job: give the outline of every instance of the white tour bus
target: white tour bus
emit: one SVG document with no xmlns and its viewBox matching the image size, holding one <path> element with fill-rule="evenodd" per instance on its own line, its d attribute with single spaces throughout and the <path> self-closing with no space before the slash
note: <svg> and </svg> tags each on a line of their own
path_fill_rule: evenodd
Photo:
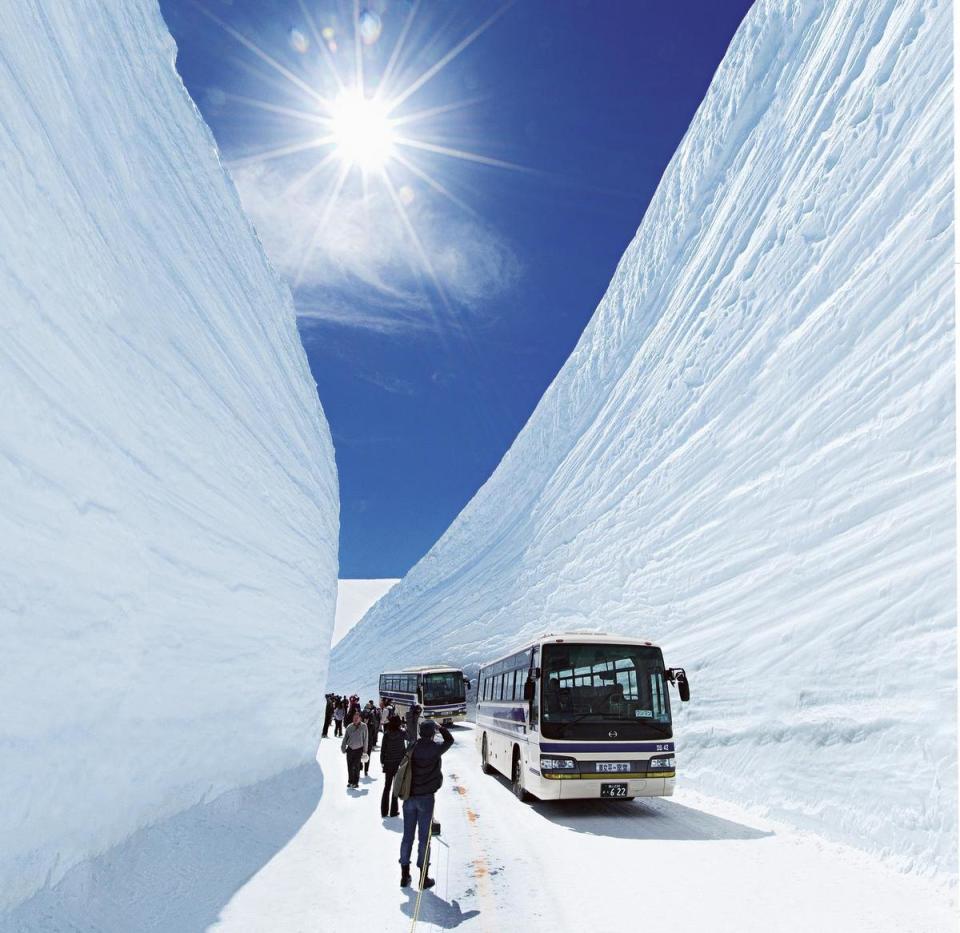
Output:
<svg viewBox="0 0 960 933">
<path fill-rule="evenodd" d="M 479 668 L 476 741 L 485 773 L 496 769 L 511 779 L 514 793 L 523 801 L 531 794 L 546 800 L 604 797 L 624 799 L 673 794 L 676 770 L 668 682 L 677 686 L 681 701 L 689 700 L 689 685 L 683 668 L 665 668 L 661 649 L 649 641 L 594 633 L 543 636 L 521 649 Z"/>
<path fill-rule="evenodd" d="M 381 673 L 379 680 L 379 693 L 382 698 L 395 706 L 398 715 L 404 716 L 416 702 L 422 707 L 421 719 L 438 720 L 447 725 L 464 720 L 466 716 L 466 689 L 470 686 L 469 681 L 464 678 L 462 669 L 446 665 L 407 668 L 401 671 Z"/>
</svg>

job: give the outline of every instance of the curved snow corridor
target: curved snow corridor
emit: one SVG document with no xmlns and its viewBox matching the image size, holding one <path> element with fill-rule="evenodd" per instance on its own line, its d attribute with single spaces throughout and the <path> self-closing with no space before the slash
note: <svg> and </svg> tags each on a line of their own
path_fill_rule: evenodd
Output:
<svg viewBox="0 0 960 933">
<path fill-rule="evenodd" d="M 641 634 L 664 645 L 667 662 L 687 666 L 694 699 L 677 717 L 679 784 L 765 810 L 772 816 L 882 854 L 899 867 L 951 876 L 956 872 L 954 418 L 951 19 L 948 2 L 760 0 L 743 23 L 582 340 L 494 474 L 432 550 L 335 649 L 330 683 L 371 690 L 383 668 L 442 660 L 474 665 L 535 632 L 590 628 Z"/>
<path fill-rule="evenodd" d="M 0 608 L 3 668 L 0 684 L 0 911 L 60 879 L 71 866 L 165 817 L 313 759 L 335 602 L 338 493 L 331 440 L 296 329 L 290 296 L 272 272 L 218 160 L 214 142 L 174 71 L 174 46 L 153 1 L 71 3 L 6 3 L 0 35 L 0 477 Z"/>
</svg>

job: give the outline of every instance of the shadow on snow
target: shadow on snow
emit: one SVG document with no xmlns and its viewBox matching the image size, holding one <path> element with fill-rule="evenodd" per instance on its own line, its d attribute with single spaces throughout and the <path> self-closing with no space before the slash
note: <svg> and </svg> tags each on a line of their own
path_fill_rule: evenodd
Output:
<svg viewBox="0 0 960 933">
<path fill-rule="evenodd" d="M 535 812 L 554 823 L 578 832 L 615 838 L 690 841 L 729 840 L 750 840 L 773 836 L 772 832 L 759 829 L 714 815 L 664 798 L 639 798 L 630 802 L 599 800 L 581 800 L 538 802 L 531 805 Z"/>
<path fill-rule="evenodd" d="M 312 762 L 250 787 L 237 789 L 138 832 L 111 850 L 70 870 L 56 886 L 42 890 L 8 914 L 0 916 L 1 933 L 61 933 L 68 930 L 72 933 L 125 933 L 144 929 L 156 933 L 179 933 L 202 930 L 214 922 L 233 895 L 293 837 L 315 809 L 324 789 L 319 764 Z"/>
<path fill-rule="evenodd" d="M 419 922 L 432 924 L 443 929 L 453 929 L 465 921 L 478 915 L 479 911 L 475 909 L 463 911 L 457 900 L 445 901 L 431 890 L 422 892 L 418 918 Z M 404 889 L 408 899 L 401 907 L 402 912 L 408 917 L 412 919 L 416 908 L 417 892 L 415 887 Z"/>
<path fill-rule="evenodd" d="M 662 797 L 640 797 L 632 801 L 598 800 L 535 801 L 527 805 L 543 818 L 577 832 L 614 838 L 687 841 L 734 840 L 753 840 L 775 835 L 772 831 L 763 830 L 717 816 Z M 505 791 L 512 794 L 510 782 L 502 775 L 494 772 L 493 777 Z"/>
</svg>

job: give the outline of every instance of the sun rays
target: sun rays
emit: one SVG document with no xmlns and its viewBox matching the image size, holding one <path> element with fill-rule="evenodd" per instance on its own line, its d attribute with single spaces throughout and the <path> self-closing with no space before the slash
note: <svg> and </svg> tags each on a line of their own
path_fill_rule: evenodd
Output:
<svg viewBox="0 0 960 933">
<path fill-rule="evenodd" d="M 513 2 L 507 2 L 438 55 L 425 43 L 418 49 L 416 30 L 421 11 L 419 0 L 413 3 L 402 22 L 394 23 L 396 35 L 384 66 L 377 57 L 371 67 L 367 51 L 385 40 L 381 16 L 354 1 L 349 12 L 349 35 L 341 35 L 336 28 L 338 7 L 332 3 L 322 14 L 317 5 L 298 0 L 302 22 L 290 29 L 289 46 L 300 58 L 297 70 L 284 64 L 281 50 L 265 49 L 200 4 L 198 8 L 221 28 L 273 76 L 263 83 L 283 89 L 286 98 L 279 101 L 244 95 L 227 95 L 231 102 L 269 114 L 290 130 L 290 136 L 256 152 L 229 161 L 230 168 L 296 158 L 296 176 L 287 187 L 287 194 L 310 191 L 315 201 L 316 228 L 305 239 L 294 284 L 299 286 L 347 185 L 359 182 L 365 195 L 372 185 L 381 188 L 407 236 L 421 267 L 414 271 L 449 309 L 449 301 L 409 209 L 418 191 L 439 197 L 471 215 L 476 211 L 453 191 L 442 176 L 443 159 L 493 168 L 528 171 L 520 165 L 478 152 L 437 134 L 437 122 L 478 102 L 477 95 L 416 106 L 417 96 L 502 17 Z"/>
</svg>

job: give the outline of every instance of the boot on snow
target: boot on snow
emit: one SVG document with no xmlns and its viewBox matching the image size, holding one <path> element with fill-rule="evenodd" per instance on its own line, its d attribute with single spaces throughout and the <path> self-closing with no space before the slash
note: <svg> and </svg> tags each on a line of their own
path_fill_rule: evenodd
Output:
<svg viewBox="0 0 960 933">
<path fill-rule="evenodd" d="M 420 872 L 421 882 L 420 886 L 421 890 L 426 890 L 433 887 L 436 883 L 435 880 L 429 877 L 429 860 L 424 867 L 418 866 L 421 870 Z"/>
<path fill-rule="evenodd" d="M 410 867 L 409 864 L 401 864 L 401 874 L 400 887 L 409 887 L 411 883 Z"/>
</svg>

